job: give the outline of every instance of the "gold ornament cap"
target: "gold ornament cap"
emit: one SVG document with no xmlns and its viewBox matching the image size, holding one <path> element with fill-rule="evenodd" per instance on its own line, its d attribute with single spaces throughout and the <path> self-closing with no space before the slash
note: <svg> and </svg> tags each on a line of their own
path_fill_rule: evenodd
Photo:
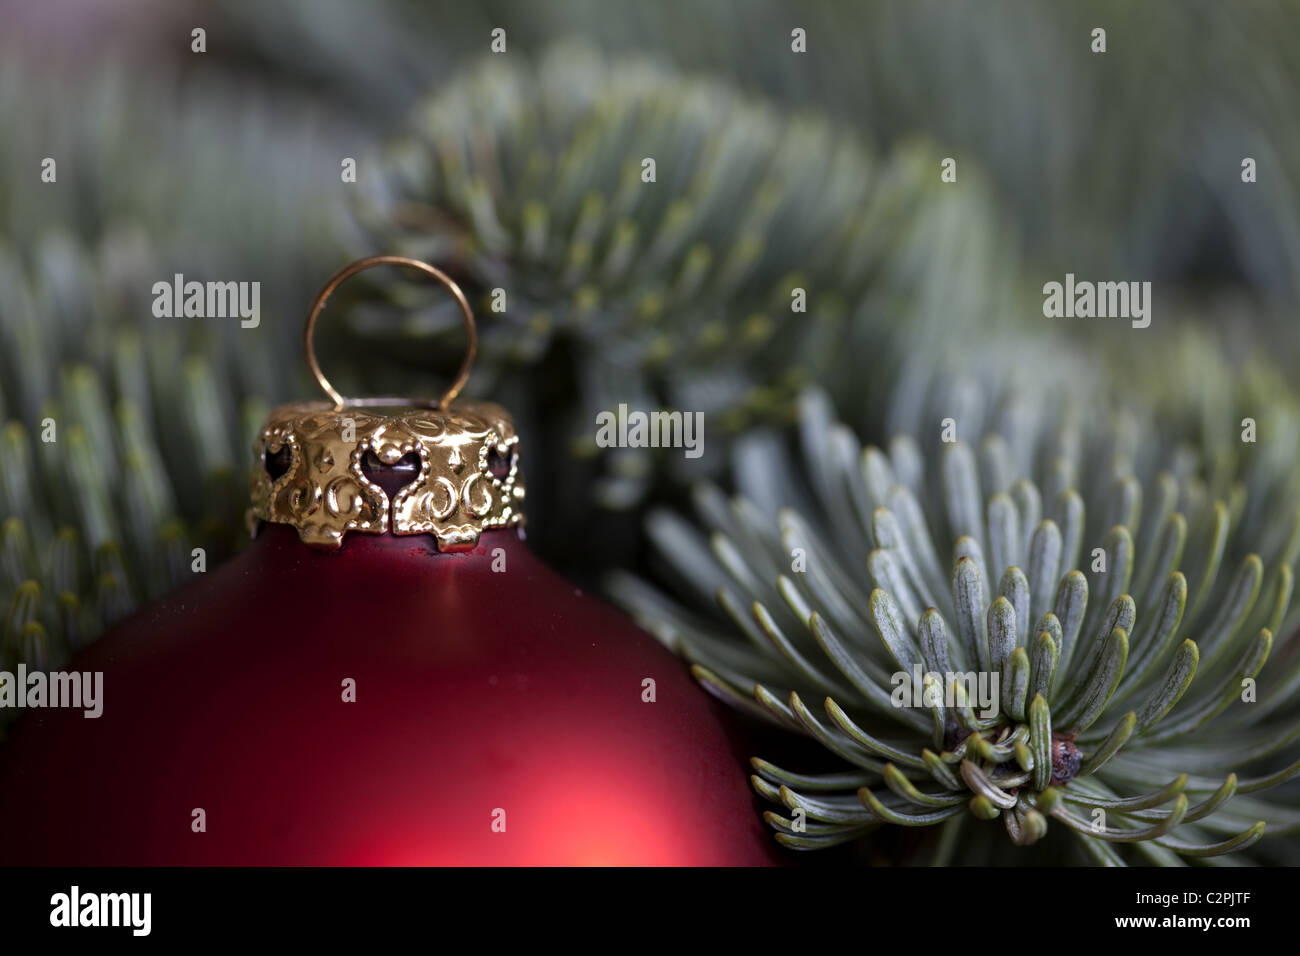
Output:
<svg viewBox="0 0 1300 956">
<path fill-rule="evenodd" d="M 337 550 L 348 532 L 403 535 L 432 534 L 442 552 L 474 549 L 483 530 L 523 525 L 524 482 L 518 466 L 518 438 L 510 415 L 491 402 L 455 401 L 473 365 L 477 343 L 474 316 L 462 289 L 441 270 L 419 260 L 395 256 L 377 256 L 356 261 L 334 275 L 317 294 L 304 331 L 304 351 L 312 374 L 333 402 L 309 401 L 284 404 L 272 410 L 254 447 L 256 462 L 251 481 L 250 532 L 263 522 L 293 525 L 307 545 Z M 435 278 L 449 290 L 461 308 L 469 344 L 457 378 L 439 400 L 396 398 L 345 399 L 325 378 L 316 359 L 313 338 L 316 321 L 333 291 L 350 276 L 377 265 L 397 265 L 417 269 Z"/>
</svg>

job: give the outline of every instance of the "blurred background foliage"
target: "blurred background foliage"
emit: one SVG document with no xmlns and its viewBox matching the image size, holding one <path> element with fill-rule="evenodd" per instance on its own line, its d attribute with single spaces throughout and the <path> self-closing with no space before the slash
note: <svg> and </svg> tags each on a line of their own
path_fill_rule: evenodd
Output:
<svg viewBox="0 0 1300 956">
<path fill-rule="evenodd" d="M 314 394 L 299 352 L 300 323 L 313 293 L 330 273 L 356 255 L 406 250 L 451 269 L 475 299 L 485 342 L 471 391 L 501 401 L 520 418 L 530 484 L 532 537 L 542 554 L 576 579 L 594 581 L 607 564 L 644 564 L 643 514 L 652 503 L 682 501 L 689 480 L 726 465 L 728 436 L 793 417 L 790 396 L 809 382 L 824 386 L 865 441 L 881 441 L 893 427 L 887 401 L 909 359 L 966 364 L 990 355 L 981 377 L 1030 366 L 1046 386 L 1129 391 L 1192 441 L 1233 435 L 1204 394 L 1205 368 L 1231 392 L 1290 409 L 1300 277 L 1300 125 L 1296 3 L 1248 1 L 1228 12 L 1210 1 L 1045 5 L 1027 0 L 791 3 L 700 0 L 634 5 L 581 0 L 464 3 L 184 1 L 0 3 L 0 418 L 0 604 L 5 659 L 64 655 L 125 613 L 187 579 L 194 546 L 215 562 L 240 545 L 251 434 L 269 403 Z M 447 303 L 395 275 L 345 286 L 323 331 L 322 358 L 345 390 L 436 392 L 462 347 Z M 618 403 L 706 410 L 708 454 L 689 470 L 680 457 L 593 449 L 593 414 Z M 1087 321 L 1047 326 L 1039 289 L 1069 271 L 1083 278 L 1152 280 L 1156 298 L 1151 330 Z M 180 272 L 190 279 L 261 281 L 262 324 L 153 318 L 151 285 Z M 1108 374 L 1076 370 L 1085 352 L 1104 355 Z M 657 183 L 640 188 L 642 157 L 656 158 Z M 939 183 L 941 158 L 957 159 L 958 183 Z M 793 287 L 808 289 L 808 313 L 789 312 Z M 358 159 L 358 183 L 340 182 L 342 158 Z M 57 184 L 39 181 L 44 156 L 58 160 Z M 790 52 L 792 28 L 807 30 L 808 53 Z M 1241 183 L 1244 156 L 1258 161 L 1259 182 Z M 1107 29 L 1107 53 L 1092 54 L 1090 30 Z M 506 29 L 507 53 L 488 52 L 495 27 Z M 489 293 L 507 289 L 507 312 L 490 312 Z M 206 29 L 207 53 L 191 52 L 193 28 Z M 43 419 L 56 420 L 58 441 L 41 442 Z"/>
</svg>

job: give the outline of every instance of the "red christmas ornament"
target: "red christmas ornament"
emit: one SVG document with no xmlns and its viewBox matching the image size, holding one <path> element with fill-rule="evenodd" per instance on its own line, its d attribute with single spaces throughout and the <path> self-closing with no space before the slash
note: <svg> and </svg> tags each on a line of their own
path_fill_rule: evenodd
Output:
<svg viewBox="0 0 1300 956">
<path fill-rule="evenodd" d="M 615 611 L 576 590 L 535 559 L 520 539 L 522 487 L 513 427 L 503 410 L 484 403 L 452 403 L 474 358 L 473 318 L 460 290 L 436 268 L 412 260 L 378 256 L 349 266 L 326 284 L 307 323 L 307 360 L 333 402 L 286 405 L 273 412 L 260 444 L 252 516 L 262 530 L 238 558 L 116 628 L 72 663 L 69 672 L 103 672 L 102 716 L 88 719 L 79 708 L 26 711 L 0 751 L 0 864 L 504 864 L 757 865 L 776 861 L 719 711 L 671 654 Z M 456 383 L 440 403 L 343 399 L 320 374 L 310 342 L 314 320 L 335 286 L 350 275 L 379 262 L 414 266 L 449 286 L 465 314 L 471 347 Z"/>
</svg>

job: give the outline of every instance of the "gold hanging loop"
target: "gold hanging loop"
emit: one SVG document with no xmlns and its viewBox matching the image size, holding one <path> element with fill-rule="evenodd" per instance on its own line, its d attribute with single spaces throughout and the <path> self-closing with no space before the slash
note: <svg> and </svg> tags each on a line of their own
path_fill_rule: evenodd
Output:
<svg viewBox="0 0 1300 956">
<path fill-rule="evenodd" d="M 459 285 L 442 271 L 428 263 L 408 257 L 381 255 L 361 259 L 345 267 L 331 277 L 316 296 L 304 329 L 304 348 L 309 367 L 317 382 L 335 404 L 335 411 L 341 411 L 348 401 L 335 389 L 324 375 L 316 358 L 313 339 L 316 322 L 329 297 L 342 282 L 359 272 L 380 265 L 395 265 L 417 269 L 432 277 L 449 290 L 459 306 L 463 316 L 467 339 L 466 353 L 456 378 L 440 399 L 438 407 L 444 410 L 454 401 L 466 383 L 476 356 L 477 344 L 476 324 L 470 305 Z"/>
</svg>

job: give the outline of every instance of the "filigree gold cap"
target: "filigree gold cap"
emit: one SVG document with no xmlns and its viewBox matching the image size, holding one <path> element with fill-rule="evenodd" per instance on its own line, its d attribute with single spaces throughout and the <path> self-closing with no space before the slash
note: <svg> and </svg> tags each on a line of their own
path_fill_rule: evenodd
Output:
<svg viewBox="0 0 1300 956">
<path fill-rule="evenodd" d="M 518 438 L 508 412 L 493 403 L 454 400 L 467 379 L 477 347 L 473 314 L 460 288 L 432 265 L 404 257 L 381 256 L 360 260 L 334 275 L 318 294 L 306 324 L 304 345 L 309 367 L 334 404 L 320 401 L 289 403 L 273 409 L 253 449 L 258 461 L 251 480 L 250 530 L 256 531 L 259 521 L 294 525 L 303 541 L 317 547 L 339 548 L 347 532 L 435 535 L 440 551 L 457 551 L 475 548 L 482 530 L 522 524 L 524 487 L 518 464 Z M 389 398 L 344 399 L 324 377 L 314 355 L 313 334 L 316 319 L 333 290 L 352 274 L 382 263 L 418 268 L 446 286 L 457 300 L 465 320 L 469 346 L 458 376 L 441 400 Z"/>
</svg>

